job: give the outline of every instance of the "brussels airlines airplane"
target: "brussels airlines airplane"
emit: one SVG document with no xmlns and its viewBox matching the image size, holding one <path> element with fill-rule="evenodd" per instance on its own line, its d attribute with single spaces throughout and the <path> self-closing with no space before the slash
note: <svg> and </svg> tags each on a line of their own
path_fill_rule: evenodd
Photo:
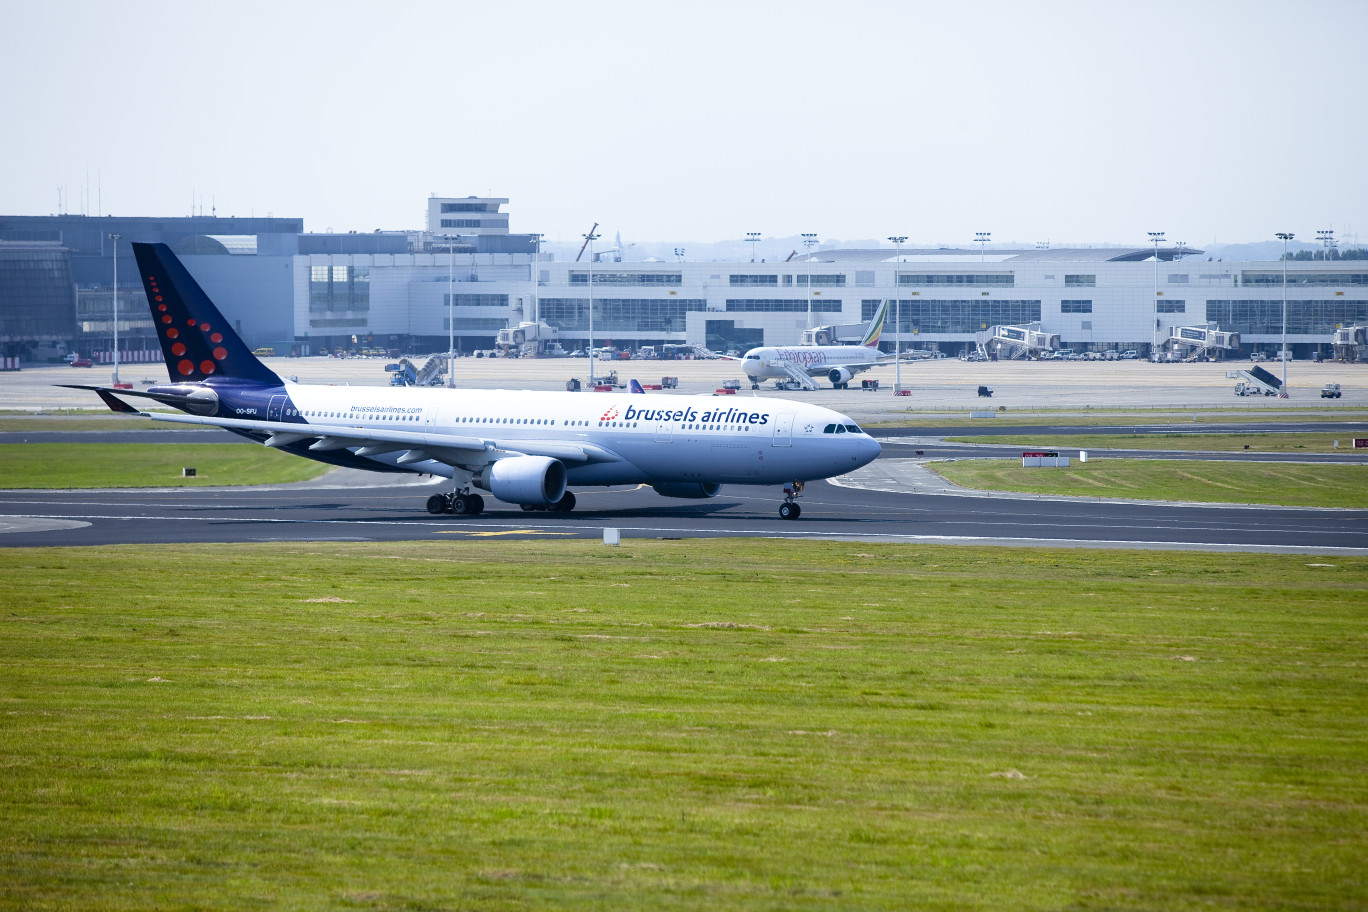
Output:
<svg viewBox="0 0 1368 912">
<path fill-rule="evenodd" d="M 814 405 L 775 399 L 492 390 L 309 386 L 283 380 L 254 357 L 188 271 L 165 245 L 134 243 L 133 247 L 172 382 L 140 391 L 73 385 L 96 392 L 115 412 L 140 413 L 122 398 L 141 397 L 174 407 L 188 414 L 145 413 L 151 419 L 220 427 L 278 449 L 331 464 L 381 471 L 441 475 L 452 479 L 452 491 L 427 498 L 428 512 L 477 516 L 485 505 L 477 489 L 527 510 L 571 511 L 576 499 L 566 487 L 646 484 L 667 497 L 704 498 L 716 496 L 722 484 L 787 485 L 779 516 L 794 520 L 802 512 L 795 500 L 805 481 L 848 473 L 876 459 L 881 447 L 846 416 Z"/>
<path fill-rule="evenodd" d="M 760 347 L 752 349 L 745 354 L 742 367 L 751 380 L 753 389 L 764 379 L 794 380 L 806 389 L 818 389 L 811 377 L 826 376 L 834 388 L 843 390 L 854 374 L 886 362 L 892 355 L 881 355 L 878 346 L 889 303 L 885 298 L 873 316 L 860 343 L 856 345 L 801 345 L 785 347 Z"/>
</svg>

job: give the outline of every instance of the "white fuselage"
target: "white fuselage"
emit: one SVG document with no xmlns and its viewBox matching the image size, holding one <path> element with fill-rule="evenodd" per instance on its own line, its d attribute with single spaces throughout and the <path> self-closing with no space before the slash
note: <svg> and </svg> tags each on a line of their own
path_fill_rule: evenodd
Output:
<svg viewBox="0 0 1368 912">
<path fill-rule="evenodd" d="M 760 347 L 747 351 L 742 364 L 744 372 L 754 381 L 783 378 L 789 374 L 782 364 L 788 363 L 811 375 L 823 375 L 833 368 L 844 367 L 852 372 L 865 369 L 879 362 L 880 354 L 877 349 L 859 345 Z"/>
<path fill-rule="evenodd" d="M 328 428 L 346 427 L 416 433 L 415 449 L 430 439 L 435 448 L 450 447 L 452 438 L 475 440 L 495 451 L 524 452 L 579 445 L 612 457 L 585 463 L 566 462 L 571 485 L 602 485 L 677 482 L 771 484 L 830 477 L 855 470 L 877 458 L 881 447 L 849 418 L 832 410 L 806 403 L 747 396 L 718 396 L 313 386 L 286 384 L 283 396 L 272 398 L 264 414 L 243 414 L 245 420 L 288 421 Z M 436 461 L 401 463 L 402 449 L 369 457 L 380 464 L 451 477 L 451 467 Z"/>
</svg>

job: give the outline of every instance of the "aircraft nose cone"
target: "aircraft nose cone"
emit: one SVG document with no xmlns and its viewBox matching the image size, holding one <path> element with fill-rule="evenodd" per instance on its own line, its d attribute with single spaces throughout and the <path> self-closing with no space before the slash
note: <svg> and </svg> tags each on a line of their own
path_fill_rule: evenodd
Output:
<svg viewBox="0 0 1368 912">
<path fill-rule="evenodd" d="M 859 468 L 875 460 L 881 453 L 881 445 L 871 437 L 866 436 L 859 440 L 855 454 L 855 460 Z"/>
</svg>

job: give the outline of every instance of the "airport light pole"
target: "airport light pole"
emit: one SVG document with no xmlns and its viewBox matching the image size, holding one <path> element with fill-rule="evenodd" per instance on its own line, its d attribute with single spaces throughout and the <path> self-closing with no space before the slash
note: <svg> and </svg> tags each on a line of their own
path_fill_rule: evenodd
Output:
<svg viewBox="0 0 1368 912">
<path fill-rule="evenodd" d="M 806 259 L 807 263 L 807 328 L 811 329 L 813 325 L 812 299 L 813 293 L 811 279 L 811 250 L 817 243 L 817 233 L 801 233 L 802 242 L 806 249 L 807 253 Z"/>
<path fill-rule="evenodd" d="M 1157 363 L 1157 353 L 1158 346 L 1157 342 L 1158 322 L 1157 300 L 1159 295 L 1158 288 L 1159 262 L 1159 246 L 1164 239 L 1165 231 L 1148 232 L 1149 238 L 1155 249 L 1154 294 L 1152 308 L 1152 335 L 1150 359 L 1152 363 Z"/>
<path fill-rule="evenodd" d="M 537 334 L 540 341 L 539 292 L 540 277 L 539 266 L 539 258 L 540 244 L 544 235 L 539 233 L 535 233 L 531 235 L 534 246 L 534 267 L 532 276 L 534 288 L 534 321 L 538 324 Z"/>
<path fill-rule="evenodd" d="M 447 388 L 454 388 L 454 248 L 453 235 L 443 235 L 448 244 L 449 260 L 448 311 L 449 344 L 448 355 Z"/>
<path fill-rule="evenodd" d="M 756 263 L 756 245 L 762 235 L 758 232 L 746 232 L 746 241 L 752 245 L 752 252 L 751 263 Z"/>
<path fill-rule="evenodd" d="M 901 329 L 900 312 L 900 298 L 898 284 L 898 266 L 901 262 L 901 244 L 907 240 L 907 236 L 889 236 L 888 240 L 894 243 L 897 251 L 893 279 L 893 284 L 895 299 L 895 380 L 894 395 L 899 395 L 901 391 L 900 372 L 901 361 L 900 348 Z"/>
<path fill-rule="evenodd" d="M 119 373 L 119 317 L 118 294 L 117 246 L 122 234 L 112 233 L 107 235 L 113 242 L 113 370 L 112 379 L 113 385 L 117 388 L 120 382 Z"/>
<path fill-rule="evenodd" d="M 1333 237 L 1333 230 L 1317 230 L 1317 239 L 1321 241 L 1324 248 L 1323 255 L 1323 259 L 1327 261 L 1331 259 L 1331 252 L 1335 248 L 1336 244 Z"/>
<path fill-rule="evenodd" d="M 593 242 L 602 235 L 592 232 L 583 235 L 589 248 L 588 287 L 589 291 L 588 322 L 588 337 L 589 379 L 590 387 L 594 386 L 594 360 L 593 311 L 593 267 L 594 259 Z"/>
<path fill-rule="evenodd" d="M 985 253 L 986 243 L 989 242 L 991 236 L 991 232 L 976 232 L 975 241 L 980 245 L 981 253 L 981 262 L 983 262 L 985 258 Z"/>
<path fill-rule="evenodd" d="M 1284 242 L 1282 292 L 1283 290 L 1281 340 L 1280 347 L 1280 356 L 1282 364 L 1280 398 L 1288 398 L 1287 377 L 1287 349 L 1286 344 L 1287 322 L 1287 277 L 1288 243 L 1295 235 L 1290 232 L 1280 232 L 1275 235 Z"/>
</svg>

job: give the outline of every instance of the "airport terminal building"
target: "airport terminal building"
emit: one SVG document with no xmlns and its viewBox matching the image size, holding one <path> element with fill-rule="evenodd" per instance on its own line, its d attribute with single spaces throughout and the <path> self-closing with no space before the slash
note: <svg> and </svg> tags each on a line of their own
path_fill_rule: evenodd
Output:
<svg viewBox="0 0 1368 912">
<path fill-rule="evenodd" d="M 129 242 L 158 240 L 172 246 L 252 347 L 271 347 L 281 354 L 364 348 L 424 353 L 447 350 L 449 336 L 461 351 L 491 349 L 499 329 L 538 320 L 555 328 L 566 351 L 587 347 L 593 310 L 593 344 L 621 349 L 669 345 L 725 350 L 795 343 L 809 325 L 835 325 L 854 337 L 884 298 L 893 301 L 882 344 L 959 354 L 976 346 L 989 326 L 1037 324 L 1072 351 L 1138 350 L 1144 356 L 1176 327 L 1208 326 L 1239 334 L 1242 353 L 1277 350 L 1286 294 L 1286 336 L 1296 358 L 1328 353 L 1337 326 L 1368 326 L 1368 260 L 1291 261 L 1283 262 L 1219 262 L 1192 248 L 1166 247 L 1004 250 L 924 249 L 816 249 L 781 262 L 624 262 L 618 250 L 561 262 L 538 250 L 537 235 L 510 233 L 506 198 L 431 198 L 422 230 L 365 234 L 308 234 L 299 219 L 124 219 L 72 216 L 0 217 L 0 340 L 10 354 L 30 354 L 54 343 L 51 321 L 42 326 L 42 339 L 25 340 L 21 314 L 31 301 L 65 300 L 62 289 L 36 289 L 22 262 L 42 262 L 44 281 L 75 284 L 67 293 L 77 314 L 68 345 L 93 352 L 111 344 L 113 248 L 119 244 L 120 348 L 156 347 Z"/>
</svg>

